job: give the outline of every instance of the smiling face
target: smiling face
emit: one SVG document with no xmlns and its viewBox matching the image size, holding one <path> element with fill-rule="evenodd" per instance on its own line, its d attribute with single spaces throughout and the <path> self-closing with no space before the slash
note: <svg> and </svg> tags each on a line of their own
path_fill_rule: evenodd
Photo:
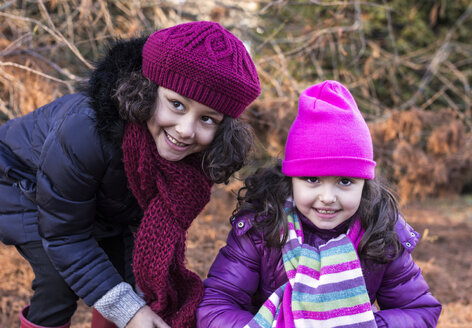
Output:
<svg viewBox="0 0 472 328">
<path fill-rule="evenodd" d="M 205 149 L 213 141 L 218 127 L 225 115 L 209 107 L 179 94 L 169 89 L 159 87 L 157 101 L 151 117 L 147 122 L 147 126 L 156 144 L 159 155 L 165 159 L 171 161 L 178 161 L 191 154 L 199 152 Z"/>
<path fill-rule="evenodd" d="M 365 181 L 364 179 L 329 176 L 327 177 L 292 177 L 293 196 L 295 204 L 298 210 L 316 226 L 320 229 L 332 229 L 349 219 L 355 214 L 360 204 L 363 188 Z"/>
</svg>

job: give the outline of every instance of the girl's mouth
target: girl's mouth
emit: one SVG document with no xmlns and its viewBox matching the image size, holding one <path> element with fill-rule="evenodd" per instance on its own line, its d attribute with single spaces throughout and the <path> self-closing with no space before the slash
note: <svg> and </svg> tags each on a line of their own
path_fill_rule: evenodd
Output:
<svg viewBox="0 0 472 328">
<path fill-rule="evenodd" d="M 190 145 L 180 142 L 171 136 L 166 132 L 165 133 L 166 137 L 168 141 L 169 141 L 174 145 L 178 147 L 183 147 L 181 148 L 187 147 Z"/>
<path fill-rule="evenodd" d="M 340 210 L 332 209 L 320 208 L 316 208 L 314 209 L 318 216 L 319 217 L 323 219 L 332 219 L 337 216 L 337 215 Z"/>
</svg>

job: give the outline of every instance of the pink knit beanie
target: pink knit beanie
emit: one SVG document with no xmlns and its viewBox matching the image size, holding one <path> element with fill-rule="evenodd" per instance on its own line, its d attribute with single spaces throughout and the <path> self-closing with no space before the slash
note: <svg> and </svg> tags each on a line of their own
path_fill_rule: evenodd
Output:
<svg viewBox="0 0 472 328">
<path fill-rule="evenodd" d="M 372 139 L 367 125 L 358 108 L 354 99 L 348 90 L 341 83 L 334 81 L 327 81 L 315 85 L 303 91 L 300 97 L 298 114 L 290 129 L 287 139 L 285 150 L 285 156 L 282 166 L 282 172 L 288 176 L 310 177 L 325 176 L 337 176 L 373 179 L 375 175 L 375 163 L 373 159 L 373 148 Z"/>
<path fill-rule="evenodd" d="M 167 88 L 232 117 L 238 117 L 250 103 L 257 98 L 261 90 L 259 80 L 255 66 L 250 56 L 242 42 L 219 24 L 212 22 L 201 21 L 181 24 L 154 32 L 147 40 L 143 49 L 143 74 L 160 86 Z"/>
</svg>

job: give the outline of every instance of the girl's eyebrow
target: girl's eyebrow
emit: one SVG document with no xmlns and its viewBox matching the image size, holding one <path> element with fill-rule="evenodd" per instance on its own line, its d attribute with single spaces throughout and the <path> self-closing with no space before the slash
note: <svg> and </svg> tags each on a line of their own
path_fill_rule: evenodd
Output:
<svg viewBox="0 0 472 328">
<path fill-rule="evenodd" d="M 193 99 L 189 98 L 171 90 L 168 90 L 172 92 L 168 92 L 167 89 L 164 94 L 167 97 L 174 98 L 180 98 L 186 101 L 193 101 Z"/>
<path fill-rule="evenodd" d="M 213 115 L 219 117 L 224 117 L 224 114 L 220 112 L 210 108 L 211 109 L 207 109 L 206 108 L 205 113 Z"/>
<path fill-rule="evenodd" d="M 214 109 L 207 106 L 209 108 L 205 108 L 203 114 L 205 114 L 209 116 L 212 115 L 212 116 L 221 117 L 221 118 L 224 117 L 224 114 Z M 181 97 L 184 97 L 187 101 L 196 103 L 200 104 L 202 104 L 192 99 L 188 98 L 184 96 Z"/>
<path fill-rule="evenodd" d="M 165 96 L 170 97 L 179 97 L 185 101 L 186 102 L 193 103 L 197 103 L 202 104 L 197 101 L 193 99 L 187 97 L 176 92 L 171 90 L 172 92 L 172 94 L 168 94 Z M 224 114 L 218 111 L 211 108 L 208 108 L 207 110 L 206 108 L 204 114 L 211 115 L 219 117 L 224 117 Z"/>
</svg>

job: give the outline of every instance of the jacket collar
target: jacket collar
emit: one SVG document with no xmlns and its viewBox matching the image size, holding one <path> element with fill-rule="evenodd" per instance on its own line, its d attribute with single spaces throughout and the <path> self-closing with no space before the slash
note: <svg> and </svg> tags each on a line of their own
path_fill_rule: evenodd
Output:
<svg viewBox="0 0 472 328">
<path fill-rule="evenodd" d="M 416 232 L 403 218 L 404 217 L 400 216 L 397 221 L 396 226 L 396 230 L 399 240 L 406 250 L 411 253 L 417 244 L 421 236 L 420 233 Z"/>
<path fill-rule="evenodd" d="M 396 226 L 395 226 L 399 241 L 408 252 L 411 253 L 417 244 L 419 240 L 421 235 L 417 232 L 400 216 L 397 221 Z M 236 235 L 240 236 L 245 234 L 254 224 L 254 213 L 249 211 L 241 211 L 230 218 L 230 222 L 232 225 Z"/>
<path fill-rule="evenodd" d="M 115 145 L 120 146 L 123 136 L 124 122 L 119 116 L 118 110 L 111 97 L 116 86 L 116 82 L 130 73 L 140 71 L 142 67 L 142 49 L 147 37 L 141 37 L 128 40 L 115 40 L 109 49 L 105 57 L 96 64 L 95 68 L 92 72 L 85 91 L 90 99 L 89 103 L 96 115 L 96 126 L 99 133 Z"/>
</svg>

